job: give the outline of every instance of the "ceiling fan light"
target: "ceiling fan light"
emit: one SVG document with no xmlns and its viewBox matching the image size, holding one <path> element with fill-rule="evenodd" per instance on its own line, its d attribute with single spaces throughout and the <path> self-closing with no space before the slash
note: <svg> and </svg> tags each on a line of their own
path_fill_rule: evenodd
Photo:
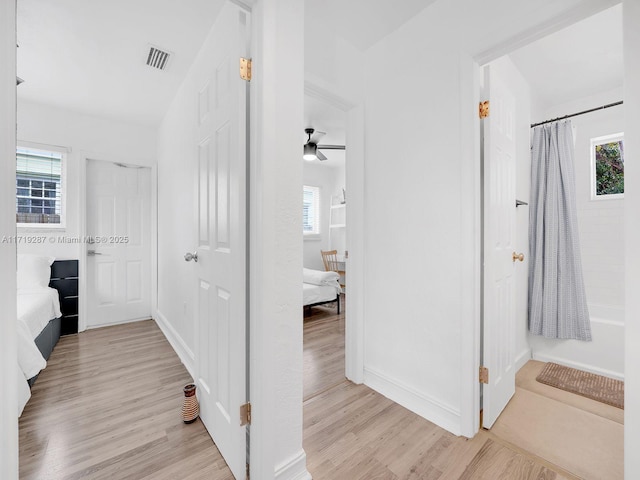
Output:
<svg viewBox="0 0 640 480">
<path fill-rule="evenodd" d="M 316 160 L 317 158 L 316 152 L 317 146 L 312 143 L 308 143 L 304 145 L 303 155 L 303 159 L 309 161 Z"/>
</svg>

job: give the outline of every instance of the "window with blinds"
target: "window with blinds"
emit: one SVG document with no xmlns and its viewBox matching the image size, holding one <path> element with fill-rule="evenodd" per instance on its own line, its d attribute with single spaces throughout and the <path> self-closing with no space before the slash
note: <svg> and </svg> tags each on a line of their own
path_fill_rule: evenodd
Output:
<svg viewBox="0 0 640 480">
<path fill-rule="evenodd" d="M 64 154 L 60 152 L 18 147 L 16 158 L 16 220 L 19 226 L 37 226 L 41 227 L 45 224 L 61 226 L 64 218 L 62 201 L 63 177 L 63 168 Z"/>
<path fill-rule="evenodd" d="M 320 223 L 319 219 L 320 209 L 320 192 L 318 187 L 308 186 L 303 186 L 303 234 L 307 235 L 320 234 Z"/>
</svg>

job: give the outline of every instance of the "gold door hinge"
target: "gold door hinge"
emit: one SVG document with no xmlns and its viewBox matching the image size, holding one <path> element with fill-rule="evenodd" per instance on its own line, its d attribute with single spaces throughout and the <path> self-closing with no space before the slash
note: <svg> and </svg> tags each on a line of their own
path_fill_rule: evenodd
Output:
<svg viewBox="0 0 640 480">
<path fill-rule="evenodd" d="M 243 426 L 251 423 L 251 405 L 250 403 L 246 403 L 240 406 L 240 425 Z"/>
<path fill-rule="evenodd" d="M 480 366 L 479 371 L 479 379 L 480 383 L 487 384 L 489 383 L 489 371 L 487 367 Z"/>
<path fill-rule="evenodd" d="M 479 102 L 479 115 L 480 119 L 483 119 L 489 116 L 490 112 L 490 103 L 489 101 Z"/>
<path fill-rule="evenodd" d="M 240 76 L 243 80 L 250 81 L 252 78 L 252 60 L 250 59 L 245 58 L 241 57 L 240 60 Z"/>
</svg>

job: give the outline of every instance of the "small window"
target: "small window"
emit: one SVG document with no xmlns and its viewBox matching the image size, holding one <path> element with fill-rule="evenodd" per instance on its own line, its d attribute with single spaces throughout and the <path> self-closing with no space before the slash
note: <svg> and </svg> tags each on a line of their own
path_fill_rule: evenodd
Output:
<svg viewBox="0 0 640 480">
<path fill-rule="evenodd" d="M 16 220 L 19 227 L 26 227 L 47 228 L 64 226 L 63 183 L 63 170 L 65 154 L 58 151 L 44 150 L 19 146 L 16 153 Z"/>
<path fill-rule="evenodd" d="M 594 138 L 591 141 L 591 155 L 592 183 L 591 187 L 592 199 L 609 199 L 622 198 L 624 193 L 624 159 L 623 136 L 622 132 L 617 134 Z"/>
<path fill-rule="evenodd" d="M 320 223 L 319 219 L 320 213 L 320 194 L 319 187 L 307 186 L 303 186 L 303 235 L 320 235 Z"/>
</svg>

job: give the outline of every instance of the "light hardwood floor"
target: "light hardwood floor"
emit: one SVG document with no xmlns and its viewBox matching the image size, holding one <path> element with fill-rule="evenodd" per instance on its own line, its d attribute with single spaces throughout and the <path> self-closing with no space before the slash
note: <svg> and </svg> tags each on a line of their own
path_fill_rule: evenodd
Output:
<svg viewBox="0 0 640 480">
<path fill-rule="evenodd" d="M 146 321 L 88 331 L 62 339 L 34 387 L 32 396 L 20 420 L 20 479 L 54 480 L 93 479 L 139 480 L 200 479 L 225 480 L 234 478 L 200 421 L 187 426 L 181 421 L 182 388 L 191 378 L 154 322 Z M 344 317 L 330 307 L 315 307 L 305 317 L 305 353 L 304 447 L 307 454 L 308 468 L 315 480 L 431 479 L 436 480 L 569 480 L 604 477 L 578 475 L 556 458 L 548 458 L 548 452 L 522 440 L 517 410 L 508 412 L 506 424 L 489 432 L 482 431 L 472 439 L 457 437 L 414 414 L 365 386 L 352 384 L 344 378 Z M 621 414 L 571 396 L 566 405 L 621 425 Z M 538 384 L 519 376 L 518 387 L 541 395 Z M 613 463 L 609 478 L 618 479 L 618 463 Z"/>
<path fill-rule="evenodd" d="M 403 408 L 363 385 L 354 385 L 344 379 L 344 318 L 329 307 L 315 307 L 313 314 L 305 315 L 305 372 L 304 443 L 309 469 L 315 480 L 357 479 L 510 480 L 529 480 L 622 479 L 622 411 L 536 382 L 535 378 L 542 367 L 541 362 L 530 362 L 518 374 L 516 395 L 491 431 L 482 430 L 471 440 L 455 436 Z"/>
<path fill-rule="evenodd" d="M 29 401 L 19 422 L 20 462 L 20 478 L 38 480 L 72 480 L 79 479 L 147 480 L 191 479 L 232 480 L 233 476 L 200 421 L 186 426 L 181 420 L 182 387 L 193 380 L 155 323 L 150 320 L 87 331 L 77 335 L 63 337 L 55 348 L 46 368 L 36 381 Z"/>
</svg>

